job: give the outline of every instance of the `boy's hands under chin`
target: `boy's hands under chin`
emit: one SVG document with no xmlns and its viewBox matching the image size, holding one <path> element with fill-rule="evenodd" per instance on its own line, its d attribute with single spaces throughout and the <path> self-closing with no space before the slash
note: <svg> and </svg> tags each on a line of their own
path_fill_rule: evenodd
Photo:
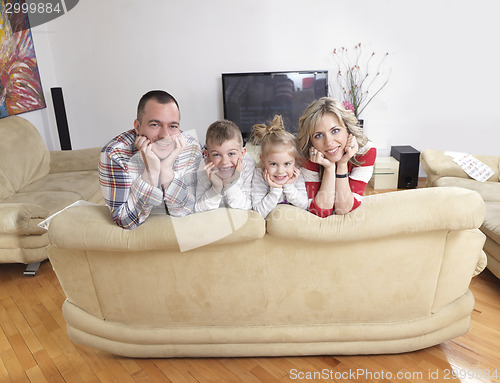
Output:
<svg viewBox="0 0 500 383">
<path fill-rule="evenodd" d="M 224 184 L 223 186 L 223 181 L 217 174 L 217 170 L 214 165 L 213 162 L 209 162 L 204 166 L 204 170 L 212 184 L 212 186 L 219 195 L 222 191 Z"/>
<path fill-rule="evenodd" d="M 224 179 L 222 180 L 223 182 L 224 187 L 228 186 L 231 184 L 240 177 L 242 171 L 243 165 L 243 156 L 242 156 L 238 159 L 237 164 L 235 170 L 232 176 Z"/>
</svg>

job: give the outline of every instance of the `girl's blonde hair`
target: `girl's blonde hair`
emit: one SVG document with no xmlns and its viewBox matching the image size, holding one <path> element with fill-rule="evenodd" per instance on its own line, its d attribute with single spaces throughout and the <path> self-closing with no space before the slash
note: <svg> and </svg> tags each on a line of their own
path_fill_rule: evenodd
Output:
<svg viewBox="0 0 500 383">
<path fill-rule="evenodd" d="M 354 114 L 350 111 L 346 110 L 340 102 L 330 97 L 323 97 L 311 103 L 306 109 L 303 114 L 299 119 L 298 138 L 299 146 L 302 153 L 307 159 L 309 156 L 309 149 L 312 145 L 311 140 L 315 130 L 323 117 L 328 114 L 332 114 L 336 116 L 343 127 L 347 129 L 348 133 L 354 136 L 358 143 L 359 151 L 366 145 L 368 139 L 364 134 L 362 128 L 357 125 L 358 121 Z M 350 160 L 354 165 L 361 165 L 354 155 Z"/>
<path fill-rule="evenodd" d="M 294 157 L 297 166 L 300 166 L 304 161 L 304 157 L 299 149 L 297 138 L 291 133 L 285 130 L 285 129 L 281 115 L 275 115 L 272 121 L 268 125 L 264 124 L 257 124 L 253 126 L 252 131 L 253 141 L 254 145 L 260 145 L 261 149 L 261 157 L 264 158 L 271 152 L 275 151 L 276 146 L 284 146 L 288 147 L 288 153 Z"/>
</svg>

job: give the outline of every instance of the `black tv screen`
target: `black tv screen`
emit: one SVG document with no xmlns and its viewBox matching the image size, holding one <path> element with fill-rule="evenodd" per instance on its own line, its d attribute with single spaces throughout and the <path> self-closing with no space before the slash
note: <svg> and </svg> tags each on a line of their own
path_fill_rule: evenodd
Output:
<svg viewBox="0 0 500 383">
<path fill-rule="evenodd" d="M 224 118 L 232 121 L 237 124 L 241 131 L 245 140 L 249 138 L 254 124 L 270 122 L 276 114 L 282 115 L 285 127 L 288 131 L 296 133 L 298 126 L 298 121 L 307 106 L 314 100 L 328 95 L 328 71 L 298 71 L 276 72 L 246 73 L 228 73 L 222 74 Z"/>
</svg>

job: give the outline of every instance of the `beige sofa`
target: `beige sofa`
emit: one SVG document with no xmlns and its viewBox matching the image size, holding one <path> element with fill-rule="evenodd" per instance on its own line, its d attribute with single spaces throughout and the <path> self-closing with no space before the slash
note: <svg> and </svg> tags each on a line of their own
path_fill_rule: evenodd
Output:
<svg viewBox="0 0 500 383">
<path fill-rule="evenodd" d="M 485 220 L 480 229 L 487 237 L 484 247 L 488 260 L 488 268 L 496 277 L 500 278 L 500 165 L 500 156 L 488 156 L 474 155 L 474 157 L 489 166 L 495 173 L 485 182 L 476 181 L 468 176 L 462 168 L 453 161 L 452 157 L 445 155 L 443 151 L 433 150 L 422 150 L 421 157 L 421 164 L 427 175 L 427 182 L 428 186 L 453 186 L 460 187 L 476 191 L 483 197 L 486 207 L 486 215 Z"/>
<path fill-rule="evenodd" d="M 479 194 L 460 188 L 428 188 L 367 196 L 361 207 L 347 215 L 321 218 L 289 205 L 278 205 L 265 220 L 255 212 L 222 208 L 185 217 L 152 216 L 137 229 L 125 230 L 113 224 L 105 206 L 84 206 L 70 208 L 54 218 L 49 228 L 49 258 L 67 297 L 63 309 L 69 335 L 74 342 L 116 354 L 133 357 L 189 357 L 399 353 L 424 348 L 452 339 L 468 332 L 474 299 L 468 288 L 472 276 L 485 266 L 481 259 L 484 236 L 478 229 L 484 218 L 484 204 Z"/>
<path fill-rule="evenodd" d="M 36 266 L 29 268 L 27 274 L 36 274 L 37 263 L 47 259 L 48 236 L 46 230 L 36 225 L 52 214 L 78 200 L 87 200 L 93 202 L 102 201 L 97 171 L 100 148 L 68 151 L 57 151 L 49 152 L 38 131 L 29 121 L 17 116 L 0 119 L 0 193 L 0 263 L 32 263 Z"/>
</svg>

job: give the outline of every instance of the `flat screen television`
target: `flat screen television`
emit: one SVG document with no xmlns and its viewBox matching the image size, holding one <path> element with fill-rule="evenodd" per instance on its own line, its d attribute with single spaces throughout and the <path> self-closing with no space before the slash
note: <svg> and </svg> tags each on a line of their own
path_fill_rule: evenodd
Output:
<svg viewBox="0 0 500 383">
<path fill-rule="evenodd" d="M 224 118 L 232 121 L 238 125 L 246 142 L 250 138 L 253 125 L 259 123 L 269 123 L 276 114 L 282 115 L 285 127 L 289 131 L 295 133 L 298 128 L 298 121 L 307 106 L 314 100 L 328 95 L 328 71 L 324 70 L 317 71 L 305 71 L 263 72 L 255 73 L 222 73 L 223 96 Z"/>
</svg>

